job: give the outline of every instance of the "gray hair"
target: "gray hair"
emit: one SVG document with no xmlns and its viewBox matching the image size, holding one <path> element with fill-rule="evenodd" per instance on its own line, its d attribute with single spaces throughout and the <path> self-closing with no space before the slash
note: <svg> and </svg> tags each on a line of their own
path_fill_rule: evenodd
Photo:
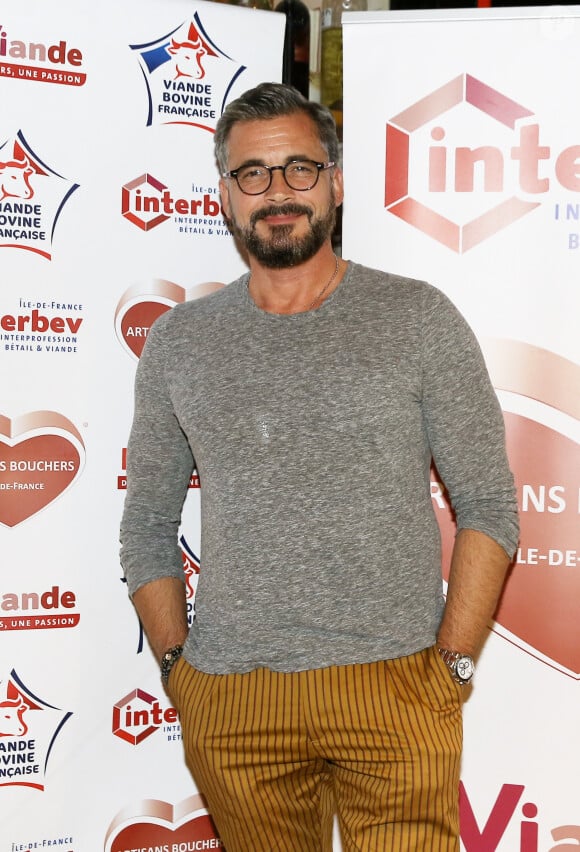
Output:
<svg viewBox="0 0 580 852">
<path fill-rule="evenodd" d="M 328 108 L 318 103 L 308 100 L 297 90 L 291 86 L 277 83 L 265 82 L 247 91 L 227 106 L 217 123 L 214 140 L 215 155 L 219 170 L 222 175 L 226 172 L 228 161 L 228 144 L 229 136 L 234 125 L 240 122 L 270 119 L 302 112 L 310 117 L 316 127 L 322 145 L 331 161 L 339 163 L 340 150 L 334 118 Z"/>
</svg>

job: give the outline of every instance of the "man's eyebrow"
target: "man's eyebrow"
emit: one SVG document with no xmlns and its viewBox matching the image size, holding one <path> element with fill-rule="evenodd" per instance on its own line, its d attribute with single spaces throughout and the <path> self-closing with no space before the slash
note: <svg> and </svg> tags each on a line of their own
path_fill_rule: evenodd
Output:
<svg viewBox="0 0 580 852">
<path fill-rule="evenodd" d="M 261 159 L 257 158 L 251 158 L 242 162 L 241 164 L 237 166 L 235 170 L 238 170 L 245 167 L 252 166 L 266 166 L 265 162 Z"/>
<path fill-rule="evenodd" d="M 304 154 L 292 154 L 285 159 L 282 163 L 275 163 L 272 165 L 286 165 L 292 162 L 299 161 L 306 161 L 319 162 L 311 156 Z M 244 167 L 261 166 L 268 168 L 268 164 L 261 158 L 251 158 L 246 160 L 236 167 L 236 171 Z"/>
</svg>

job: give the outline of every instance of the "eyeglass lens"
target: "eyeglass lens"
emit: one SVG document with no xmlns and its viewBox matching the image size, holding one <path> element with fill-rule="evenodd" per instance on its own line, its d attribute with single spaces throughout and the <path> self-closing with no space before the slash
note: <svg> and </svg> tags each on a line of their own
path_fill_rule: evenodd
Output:
<svg viewBox="0 0 580 852">
<path fill-rule="evenodd" d="M 271 184 L 274 170 L 281 170 L 289 187 L 296 190 L 302 191 L 310 189 L 317 183 L 320 171 L 319 166 L 313 161 L 303 160 L 305 161 L 293 161 L 283 166 L 276 166 L 270 167 L 258 165 L 254 165 L 243 167 L 237 171 L 236 178 L 240 189 L 247 194 L 259 194 L 266 191 Z"/>
</svg>

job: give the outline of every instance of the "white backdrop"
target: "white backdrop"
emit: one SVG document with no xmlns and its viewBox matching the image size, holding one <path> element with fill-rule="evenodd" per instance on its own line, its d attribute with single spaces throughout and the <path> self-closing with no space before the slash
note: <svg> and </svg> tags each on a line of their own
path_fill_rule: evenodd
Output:
<svg viewBox="0 0 580 852">
<path fill-rule="evenodd" d="M 0 20 L 0 560 L 0 852 L 57 848 L 67 852 L 118 852 L 146 848 L 181 851 L 220 846 L 183 762 L 180 729 L 122 583 L 118 557 L 118 528 L 124 489 L 124 452 L 132 415 L 132 388 L 137 359 L 151 322 L 167 307 L 232 280 L 244 269 L 219 210 L 212 132 L 225 103 L 261 80 L 280 80 L 284 16 L 212 3 L 181 0 L 18 2 L 7 1 Z M 196 480 L 185 508 L 182 543 L 191 599 L 194 592 L 199 550 Z"/>
<path fill-rule="evenodd" d="M 576 849 L 580 846 L 578 684 L 580 673 L 580 339 L 578 334 L 580 250 L 580 114 L 575 105 L 575 90 L 580 71 L 580 8 L 553 8 L 352 14 L 344 15 L 344 136 L 345 164 L 344 256 L 390 271 L 430 281 L 453 299 L 479 336 L 505 415 L 510 459 L 516 476 L 522 523 L 521 546 L 465 708 L 466 745 L 462 774 L 462 839 L 465 852 L 536 852 Z M 434 505 L 441 522 L 445 560 L 451 548 L 452 524 L 434 482 Z"/>
</svg>

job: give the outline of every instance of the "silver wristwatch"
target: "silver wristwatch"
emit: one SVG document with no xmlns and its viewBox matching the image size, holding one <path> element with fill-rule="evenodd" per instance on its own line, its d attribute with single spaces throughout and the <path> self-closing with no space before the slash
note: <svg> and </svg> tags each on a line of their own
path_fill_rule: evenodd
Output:
<svg viewBox="0 0 580 852">
<path fill-rule="evenodd" d="M 454 680 L 461 685 L 465 685 L 469 683 L 473 677 L 475 670 L 475 666 L 473 658 L 467 654 L 439 647 L 438 652 L 447 666 Z"/>
<path fill-rule="evenodd" d="M 182 654 L 183 650 L 183 645 L 178 645 L 169 649 L 162 655 L 160 668 L 161 670 L 161 679 L 164 685 L 167 685 L 169 674 L 174 664 Z"/>
</svg>

